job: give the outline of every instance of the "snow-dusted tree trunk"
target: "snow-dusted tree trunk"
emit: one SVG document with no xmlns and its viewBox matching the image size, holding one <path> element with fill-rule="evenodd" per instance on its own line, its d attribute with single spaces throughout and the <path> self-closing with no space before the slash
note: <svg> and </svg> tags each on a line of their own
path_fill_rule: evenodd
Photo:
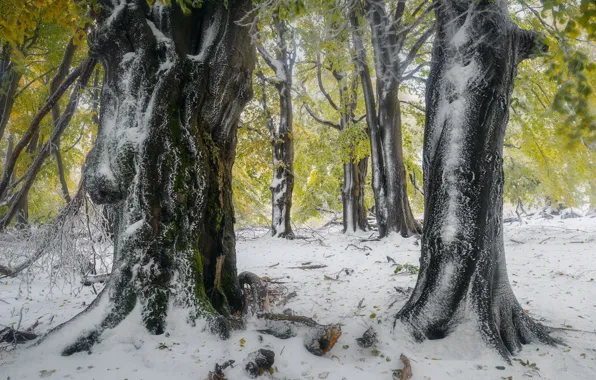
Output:
<svg viewBox="0 0 596 380">
<path fill-rule="evenodd" d="M 344 164 L 344 185 L 342 191 L 343 217 L 343 232 L 353 233 L 359 230 L 364 231 L 368 230 L 368 223 L 366 213 L 367 212 L 364 201 L 364 194 L 366 183 L 366 178 L 368 166 L 368 158 L 366 157 L 356 161 L 352 160 Z"/>
<path fill-rule="evenodd" d="M 400 104 L 398 97 L 401 80 L 408 75 L 406 71 L 414 56 L 432 34 L 433 26 L 428 27 L 416 40 L 404 60 L 400 58 L 408 32 L 417 26 L 417 21 L 410 25 L 403 25 L 402 21 L 405 10 L 405 2 L 401 0 L 392 18 L 387 12 L 384 0 L 367 0 L 365 8 L 353 7 L 350 16 L 353 29 L 353 40 L 355 52 L 355 62 L 362 80 L 364 98 L 366 106 L 371 148 L 372 172 L 372 185 L 375 198 L 375 212 L 380 236 L 384 237 L 391 232 L 400 232 L 404 237 L 420 232 L 420 228 L 413 216 L 407 193 L 407 179 L 403 156 L 401 115 Z M 373 88 L 370 70 L 368 66 L 359 17 L 365 12 L 371 29 L 375 64 L 376 84 L 376 93 Z M 423 20 L 426 13 L 422 12 L 419 20 Z M 424 3 L 418 8 L 423 9 Z"/>
<path fill-rule="evenodd" d="M 288 45 L 288 27 L 285 21 L 280 19 L 278 8 L 273 14 L 274 27 L 277 34 L 275 37 L 276 43 L 275 47 L 276 53 L 274 57 L 257 41 L 257 47 L 261 55 L 267 64 L 274 72 L 276 76 L 272 79 L 279 96 L 279 118 L 278 123 L 270 124 L 272 147 L 273 179 L 270 188 L 272 195 L 272 235 L 281 238 L 293 239 L 294 235 L 291 225 L 291 218 L 292 196 L 294 185 L 294 174 L 293 169 L 294 151 L 292 131 L 293 121 L 293 110 L 291 93 L 293 69 L 295 61 L 295 47 L 293 51 Z"/>
<path fill-rule="evenodd" d="M 366 180 L 368 165 L 368 158 L 366 157 L 359 159 L 352 157 L 351 150 L 348 162 L 344 163 L 344 184 L 342 192 L 343 220 L 343 228 L 344 232 L 352 233 L 359 230 L 364 231 L 368 230 L 367 211 L 364 202 Z M 356 93 L 357 82 L 353 82 L 352 87 L 348 86 L 347 74 L 336 70 L 331 70 L 337 82 L 339 90 L 339 109 L 341 117 L 339 127 L 340 132 L 346 131 L 349 127 L 355 123 L 355 111 L 357 104 L 357 91 Z M 319 85 L 324 93 L 322 82 L 319 77 Z M 320 64 L 319 66 L 319 76 L 320 74 Z"/>
<path fill-rule="evenodd" d="M 348 161 L 344 162 L 343 169 L 342 207 L 343 213 L 343 233 L 352 233 L 359 230 L 364 231 L 368 230 L 367 212 L 364 201 L 365 189 L 368 164 L 368 157 L 360 158 L 354 157 L 354 149 L 351 145 L 348 155 Z M 336 81 L 339 94 L 339 102 L 335 102 L 325 88 L 322 79 L 322 63 L 317 53 L 317 81 L 321 94 L 325 97 L 332 108 L 339 113 L 340 121 L 336 123 L 323 119 L 315 114 L 308 104 L 303 105 L 314 120 L 326 126 L 333 128 L 344 134 L 350 126 L 357 122 L 355 118 L 355 112 L 357 105 L 357 86 L 358 82 L 355 78 L 350 87 L 348 83 L 348 75 L 336 68 L 332 62 L 330 70 Z"/>
<path fill-rule="evenodd" d="M 503 142 L 517 67 L 520 62 L 546 48 L 535 33 L 518 28 L 509 17 L 506 0 L 437 0 L 435 10 L 438 29 L 433 48 L 431 72 L 427 83 L 424 152 L 425 223 L 422 245 L 420 274 L 414 292 L 397 317 L 410 326 L 418 339 L 438 339 L 450 334 L 463 320 L 475 323 L 488 344 L 496 348 L 505 357 L 521 349 L 521 345 L 533 341 L 554 343 L 544 327 L 535 322 L 525 313 L 514 295 L 508 279 L 504 249 L 502 215 L 503 193 Z"/>
<path fill-rule="evenodd" d="M 165 332 L 168 312 L 174 308 L 187 313 L 190 323 L 201 317 L 208 318 L 214 331 L 225 338 L 229 333 L 230 319 L 241 306 L 241 293 L 236 276 L 236 261 L 231 182 L 231 172 L 235 154 L 237 123 L 242 109 L 252 95 L 251 77 L 255 58 L 248 31 L 237 23 L 251 8 L 251 0 L 229 0 L 225 6 L 222 2 L 204 1 L 200 8 L 190 8 L 186 15 L 175 0 L 170 7 L 156 1 L 152 7 L 144 0 L 106 0 L 102 3 L 96 29 L 89 39 L 90 51 L 103 63 L 105 74 L 102 91 L 98 137 L 85 169 L 87 191 L 95 202 L 110 205 L 117 215 L 114 236 L 115 254 L 112 274 L 106 288 L 90 308 L 100 305 L 105 308 L 100 322 L 90 327 L 71 345 L 64 349 L 64 355 L 86 350 L 98 340 L 104 330 L 114 327 L 136 308 L 140 309 L 144 326 L 153 334 Z"/>
</svg>

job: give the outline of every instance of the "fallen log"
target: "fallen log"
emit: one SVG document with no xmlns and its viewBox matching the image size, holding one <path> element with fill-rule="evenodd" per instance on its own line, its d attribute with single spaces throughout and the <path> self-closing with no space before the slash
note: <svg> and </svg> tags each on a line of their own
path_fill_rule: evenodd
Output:
<svg viewBox="0 0 596 380">
<path fill-rule="evenodd" d="M 81 282 L 83 286 L 90 286 L 96 283 L 102 283 L 106 282 L 109 278 L 110 277 L 110 273 L 106 274 L 94 275 L 88 275 L 82 278 Z"/>
<path fill-rule="evenodd" d="M 294 325 L 301 325 L 309 328 L 303 340 L 305 348 L 311 353 L 317 356 L 323 356 L 333 348 L 342 333 L 340 324 L 321 325 L 309 317 L 292 315 L 281 314 L 262 313 L 257 315 L 257 317 L 266 320 L 274 326 L 265 330 L 259 330 L 259 332 L 274 336 L 280 339 L 286 339 L 297 336 L 297 332 L 291 327 Z"/>
</svg>

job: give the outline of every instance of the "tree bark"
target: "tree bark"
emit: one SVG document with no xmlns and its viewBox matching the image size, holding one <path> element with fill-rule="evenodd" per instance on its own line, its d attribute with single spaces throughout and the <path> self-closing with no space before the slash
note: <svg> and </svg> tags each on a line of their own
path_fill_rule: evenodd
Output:
<svg viewBox="0 0 596 380">
<path fill-rule="evenodd" d="M 60 139 L 58 139 L 56 145 L 52 147 L 53 151 L 55 157 L 58 170 L 59 179 L 61 184 L 61 188 L 64 200 L 68 204 L 71 200 L 67 182 L 66 180 L 66 176 L 63 163 L 62 158 L 60 151 Z"/>
<path fill-rule="evenodd" d="M 63 349 L 64 356 L 89 349 L 100 337 L 104 330 L 116 327 L 135 307 L 140 309 L 144 326 L 153 334 L 165 333 L 167 312 L 173 308 L 187 314 L 191 324 L 201 317 L 208 320 L 213 331 L 223 337 L 228 337 L 232 315 L 241 308 L 241 293 L 236 276 L 236 261 L 231 182 L 231 172 L 235 153 L 237 125 L 241 111 L 252 96 L 251 78 L 255 57 L 248 31 L 237 23 L 251 8 L 251 0 L 229 0 L 227 6 L 220 2 L 204 2 L 200 8 L 189 8 L 186 14 L 177 2 L 165 7 L 158 2 L 151 6 L 144 0 L 114 2 L 104 0 L 97 21 L 97 29 L 90 37 L 90 52 L 100 60 L 104 68 L 98 136 L 84 173 L 88 193 L 94 202 L 110 205 L 117 214 L 114 236 L 115 255 L 112 274 L 106 288 L 88 310 L 74 318 L 83 320 L 88 315 L 102 315 L 100 321 L 78 337 L 74 343 Z"/>
<path fill-rule="evenodd" d="M 389 18 L 386 13 L 384 1 L 367 0 L 366 9 L 360 9 L 356 4 L 351 10 L 350 18 L 353 29 L 352 33 L 355 50 L 354 60 L 362 82 L 367 114 L 366 118 L 369 130 L 373 179 L 372 184 L 375 201 L 375 211 L 380 238 L 392 232 L 397 232 L 407 236 L 421 232 L 421 228 L 415 220 L 411 210 L 407 193 L 407 181 L 402 148 L 401 113 L 398 95 L 401 79 L 411 60 L 399 61 L 405 35 L 397 29 L 395 20 Z M 366 57 L 366 52 L 361 34 L 359 17 L 365 10 L 372 33 L 372 42 L 375 62 L 376 84 L 376 92 L 373 88 L 371 76 Z M 414 44 L 414 52 L 418 50 L 430 35 L 425 32 L 419 40 L 421 44 Z M 404 12 L 405 3 L 401 2 L 396 12 Z M 401 17 L 396 13 L 398 26 L 401 22 Z"/>
<path fill-rule="evenodd" d="M 8 135 L 7 149 L 4 162 L 8 161 L 9 157 L 11 157 L 14 145 L 14 137 L 11 133 L 10 135 Z M 0 204 L 4 203 L 7 194 L 8 188 L 5 188 L 4 191 L 0 192 Z"/>
<path fill-rule="evenodd" d="M 10 115 L 15 99 L 16 92 L 21 76 L 15 69 L 15 64 L 10 57 L 11 49 L 9 44 L 5 43 L 0 49 L 0 142 L 2 140 Z"/>
<path fill-rule="evenodd" d="M 452 0 L 437 0 L 435 9 L 438 28 L 433 47 L 431 71 L 427 83 L 424 149 L 425 226 L 422 241 L 420 273 L 414 292 L 397 317 L 408 325 L 418 339 L 439 339 L 449 334 L 464 320 L 473 320 L 486 341 L 506 358 L 530 341 L 554 343 L 544 327 L 532 320 L 524 311 L 516 299 L 508 280 L 504 250 L 502 214 L 503 198 L 503 142 L 517 67 L 521 61 L 546 48 L 535 33 L 519 29 L 510 18 L 505 0 L 460 1 Z"/>
<path fill-rule="evenodd" d="M 352 160 L 344 163 L 344 184 L 342 192 L 343 216 L 343 233 L 347 232 L 352 233 L 358 231 L 368 231 L 367 212 L 364 201 L 364 194 L 366 183 L 366 178 L 368 166 L 368 158 L 366 157 L 356 161 Z"/>
<path fill-rule="evenodd" d="M 294 174 L 293 169 L 294 151 L 292 131 L 293 121 L 293 109 L 291 93 L 293 69 L 295 61 L 295 50 L 291 51 L 288 45 L 288 30 L 286 22 L 279 17 L 279 8 L 273 12 L 273 20 L 277 34 L 276 38 L 277 44 L 275 58 L 258 42 L 257 47 L 261 55 L 267 64 L 275 73 L 273 81 L 279 97 L 279 120 L 278 124 L 272 123 L 271 115 L 268 115 L 268 121 L 272 138 L 272 146 L 273 178 L 270 188 L 272 195 L 272 235 L 282 238 L 293 239 L 294 235 L 291 225 L 291 218 L 292 196 L 294 185 Z"/>
</svg>

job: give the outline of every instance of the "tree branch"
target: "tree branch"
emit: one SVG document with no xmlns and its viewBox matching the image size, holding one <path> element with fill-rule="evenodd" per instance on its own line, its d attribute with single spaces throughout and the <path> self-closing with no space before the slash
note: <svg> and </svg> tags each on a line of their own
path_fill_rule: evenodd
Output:
<svg viewBox="0 0 596 380">
<path fill-rule="evenodd" d="M 65 80 L 56 91 L 48 99 L 43 107 L 38 112 L 33 119 L 26 133 L 24 134 L 16 145 L 9 160 L 6 162 L 2 178 L 0 181 L 0 193 L 3 193 L 6 189 L 15 167 L 18 158 L 23 149 L 29 144 L 31 140 L 37 133 L 39 129 L 41 121 L 59 100 L 64 93 L 74 82 L 80 75 L 86 62 L 86 61 L 78 66 Z"/>
<path fill-rule="evenodd" d="M 416 41 L 413 45 L 404 61 L 401 62 L 400 67 L 402 74 L 407 68 L 416 56 L 419 50 L 434 33 L 435 31 L 435 24 L 433 23 Z"/>
<path fill-rule="evenodd" d="M 328 93 L 326 91 L 323 84 L 322 79 L 322 78 L 320 56 L 319 52 L 318 54 L 317 52 L 317 80 L 318 86 L 321 92 L 325 97 L 329 103 L 335 110 L 339 110 L 339 108 Z"/>
<path fill-rule="evenodd" d="M 367 115 L 365 114 L 363 115 L 358 118 L 352 118 L 352 123 L 355 124 L 359 123 L 361 121 L 365 118 L 366 118 Z"/>
<path fill-rule="evenodd" d="M 420 111 L 424 113 L 426 112 L 425 108 L 422 107 L 414 103 L 409 101 L 403 100 L 400 99 L 399 102 L 402 103 L 406 104 L 415 108 Z"/>
<path fill-rule="evenodd" d="M 515 33 L 517 57 L 517 61 L 518 63 L 526 59 L 533 58 L 545 54 L 549 49 L 548 45 L 543 42 L 543 38 L 539 34 L 534 31 L 526 30 L 520 28 L 516 28 L 514 33 Z"/>
<path fill-rule="evenodd" d="M 307 103 L 303 103 L 304 108 L 305 108 L 311 117 L 318 122 L 322 124 L 333 128 L 339 131 L 341 131 L 341 129 L 340 125 L 336 124 L 324 119 L 320 118 L 315 114 Z"/>
<path fill-rule="evenodd" d="M 49 154 L 53 145 L 55 145 L 69 123 L 76 109 L 83 88 L 87 86 L 88 81 L 96 64 L 96 60 L 92 58 L 88 58 L 78 67 L 81 68 L 79 81 L 73 89 L 67 107 L 52 131 L 51 135 L 49 139 L 40 150 L 38 155 L 31 166 L 31 173 L 17 194 L 11 200 L 11 204 L 7 212 L 0 221 L 0 230 L 5 229 L 17 212 L 18 205 L 26 195 L 31 187 L 43 163 Z M 59 89 L 51 97 L 57 96 Z M 14 162 L 12 162 L 12 168 L 14 168 Z M 15 158 L 14 151 L 12 157 Z M 64 86 L 67 82 L 65 81 Z"/>
<path fill-rule="evenodd" d="M 400 51 L 409 33 L 414 29 L 420 25 L 423 20 L 433 11 L 434 7 L 434 3 L 431 3 L 418 18 L 417 18 L 408 26 L 397 32 L 397 46 Z"/>
<path fill-rule="evenodd" d="M 60 150 L 60 143 L 58 140 L 58 145 L 51 148 L 53 149 L 58 169 L 59 178 L 64 199 L 68 204 L 71 200 L 67 183 L 61 155 Z"/>
<path fill-rule="evenodd" d="M 403 82 L 413 78 L 417 72 L 418 73 L 423 67 L 428 66 L 430 66 L 430 62 L 423 62 L 411 70 L 406 73 L 404 72 L 401 77 L 401 81 Z"/>
</svg>

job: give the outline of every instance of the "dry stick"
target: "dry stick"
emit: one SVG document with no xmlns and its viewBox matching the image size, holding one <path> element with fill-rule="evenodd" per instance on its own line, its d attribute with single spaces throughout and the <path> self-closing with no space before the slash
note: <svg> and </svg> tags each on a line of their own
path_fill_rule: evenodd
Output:
<svg viewBox="0 0 596 380">
<path fill-rule="evenodd" d="M 5 229 L 15 215 L 18 209 L 18 204 L 24 199 L 32 185 L 43 163 L 50 153 L 52 145 L 54 145 L 68 125 L 76 110 L 82 89 L 86 87 L 91 74 L 96 64 L 96 60 L 92 58 L 88 58 L 78 67 L 81 67 L 81 75 L 78 82 L 73 90 L 68 104 L 62 116 L 53 130 L 49 140 L 44 145 L 40 150 L 31 167 L 32 171 L 18 193 L 11 199 L 11 205 L 8 211 L 0 221 L 0 230 Z M 13 158 L 15 157 L 13 152 Z"/>
<path fill-rule="evenodd" d="M 580 332 L 585 333 L 596 334 L 596 331 L 590 331 L 577 329 L 569 328 L 552 327 L 552 326 L 545 325 L 545 327 L 546 327 L 555 331 L 567 331 Z"/>
<path fill-rule="evenodd" d="M 307 266 L 303 266 L 287 267 L 290 269 L 300 269 L 304 270 L 309 269 L 320 269 L 325 268 L 328 266 L 326 265 L 305 265 Z"/>
<path fill-rule="evenodd" d="M 87 59 L 71 72 L 71 73 L 62 84 L 48 99 L 43 107 L 38 112 L 33 119 L 27 131 L 15 146 L 12 154 L 6 162 L 5 167 L 0 184 L 0 193 L 3 193 L 7 188 L 18 158 L 21 153 L 30 142 L 32 138 L 36 135 L 39 130 L 41 121 L 60 99 L 64 93 L 75 81 L 82 73 L 84 68 L 88 65 L 89 59 Z"/>
<path fill-rule="evenodd" d="M 280 314 L 264 313 L 258 313 L 257 317 L 262 319 L 274 321 L 284 321 L 301 324 L 310 327 L 316 327 L 320 325 L 311 318 L 303 316 L 291 315 Z"/>
</svg>

